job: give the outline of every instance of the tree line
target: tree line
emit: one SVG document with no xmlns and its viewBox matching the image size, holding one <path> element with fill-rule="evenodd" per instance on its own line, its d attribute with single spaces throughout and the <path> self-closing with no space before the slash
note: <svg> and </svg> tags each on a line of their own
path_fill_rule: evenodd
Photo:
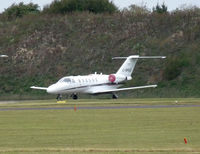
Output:
<svg viewBox="0 0 200 154">
<path fill-rule="evenodd" d="M 22 2 L 18 3 L 20 4 L 15 4 L 15 3 L 6 9 L 4 11 L 1 15 L 2 16 L 6 19 L 10 20 L 22 17 L 25 15 L 30 14 L 41 14 L 39 13 L 48 14 L 65 14 L 75 12 L 81 12 L 86 11 L 88 12 L 97 14 L 98 13 L 108 13 L 110 14 L 118 12 L 129 13 L 144 14 L 153 13 L 164 14 L 169 13 L 167 7 L 164 3 L 160 5 L 161 4 L 158 4 L 150 10 L 144 5 L 142 6 L 132 5 L 127 8 L 120 10 L 119 9 L 112 1 L 106 0 L 54 0 L 51 4 L 47 5 L 41 10 L 38 4 L 31 3 L 27 4 L 25 4 Z"/>
</svg>

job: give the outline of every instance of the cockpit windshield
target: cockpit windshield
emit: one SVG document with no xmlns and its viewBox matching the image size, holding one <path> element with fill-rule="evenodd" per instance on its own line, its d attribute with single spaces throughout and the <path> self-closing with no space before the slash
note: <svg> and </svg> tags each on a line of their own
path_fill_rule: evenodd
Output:
<svg viewBox="0 0 200 154">
<path fill-rule="evenodd" d="M 63 78 L 58 81 L 59 82 L 71 83 L 71 79 L 69 78 Z"/>
<path fill-rule="evenodd" d="M 70 84 L 71 80 L 70 78 L 66 78 L 62 81 L 65 82 L 69 82 Z"/>
</svg>

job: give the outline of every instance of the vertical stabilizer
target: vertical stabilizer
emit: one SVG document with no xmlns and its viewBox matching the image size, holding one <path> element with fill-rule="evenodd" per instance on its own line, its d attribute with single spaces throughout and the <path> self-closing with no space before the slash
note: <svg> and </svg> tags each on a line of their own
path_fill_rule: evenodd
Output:
<svg viewBox="0 0 200 154">
<path fill-rule="evenodd" d="M 127 58 L 126 59 L 125 61 L 116 73 L 116 74 L 120 74 L 126 76 L 126 77 L 130 77 L 134 69 L 138 59 L 139 55 L 133 55 L 135 56 L 124 57 L 120 57 L 122 58 L 118 57 L 114 58 L 115 59 L 123 59 Z"/>
</svg>

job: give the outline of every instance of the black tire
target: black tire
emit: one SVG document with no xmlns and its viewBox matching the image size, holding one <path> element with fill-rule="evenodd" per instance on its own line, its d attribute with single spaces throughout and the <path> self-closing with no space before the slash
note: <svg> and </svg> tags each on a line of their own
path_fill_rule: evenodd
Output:
<svg viewBox="0 0 200 154">
<path fill-rule="evenodd" d="M 72 97 L 75 101 L 76 99 L 77 101 L 78 97 L 77 95 L 73 95 Z"/>
<path fill-rule="evenodd" d="M 112 97 L 114 99 L 118 99 L 118 96 L 115 94 L 113 94 Z"/>
</svg>

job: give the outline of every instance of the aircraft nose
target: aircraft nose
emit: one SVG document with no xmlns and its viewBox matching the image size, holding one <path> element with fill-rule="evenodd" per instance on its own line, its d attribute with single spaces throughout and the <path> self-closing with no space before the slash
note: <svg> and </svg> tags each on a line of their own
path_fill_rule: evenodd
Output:
<svg viewBox="0 0 200 154">
<path fill-rule="evenodd" d="M 55 94 L 57 90 L 55 89 L 57 88 L 53 85 L 49 86 L 47 89 L 47 93 L 54 94 Z"/>
</svg>

